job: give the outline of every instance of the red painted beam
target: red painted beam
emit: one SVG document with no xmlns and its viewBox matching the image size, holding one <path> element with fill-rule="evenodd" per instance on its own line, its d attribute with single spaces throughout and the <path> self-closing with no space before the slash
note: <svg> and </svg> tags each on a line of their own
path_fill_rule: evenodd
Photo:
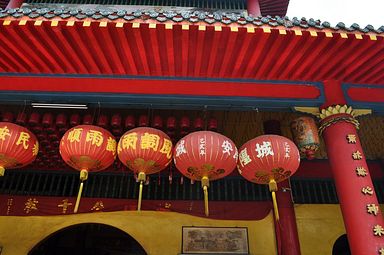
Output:
<svg viewBox="0 0 384 255">
<path fill-rule="evenodd" d="M 347 93 L 350 98 L 355 101 L 366 102 L 384 103 L 384 86 L 377 86 L 377 88 L 371 87 L 367 88 L 361 87 L 352 87 L 347 90 Z"/>
<path fill-rule="evenodd" d="M 61 92 L 120 93 L 143 94 L 172 95 L 220 96 L 258 97 L 265 98 L 291 98 L 314 99 L 320 97 L 320 91 L 317 87 L 304 84 L 292 84 L 284 83 L 280 84 L 234 81 L 221 81 L 165 80 L 143 79 L 125 79 L 77 77 L 49 77 L 41 76 L 35 77 L 21 76 L 4 76 L 0 78 L 0 90 L 9 91 L 38 91 Z"/>
</svg>

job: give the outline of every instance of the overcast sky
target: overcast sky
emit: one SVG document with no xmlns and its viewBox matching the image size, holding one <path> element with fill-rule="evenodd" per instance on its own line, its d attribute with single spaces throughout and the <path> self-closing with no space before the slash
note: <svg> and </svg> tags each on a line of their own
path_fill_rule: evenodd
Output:
<svg viewBox="0 0 384 255">
<path fill-rule="evenodd" d="M 377 28 L 384 25 L 384 0 L 290 0 L 287 15 L 290 18 L 296 17 L 300 18 L 302 17 L 318 19 L 329 22 L 334 26 L 339 22 L 343 22 L 348 26 L 354 23 L 356 23 L 363 27 L 370 24 Z"/>
</svg>

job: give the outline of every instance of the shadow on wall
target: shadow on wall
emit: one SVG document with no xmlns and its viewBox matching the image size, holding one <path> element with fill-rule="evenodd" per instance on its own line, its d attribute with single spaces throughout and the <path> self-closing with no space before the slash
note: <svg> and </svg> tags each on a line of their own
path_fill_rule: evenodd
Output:
<svg viewBox="0 0 384 255">
<path fill-rule="evenodd" d="M 48 254 L 63 255 L 129 255 L 145 255 L 147 254 L 141 245 L 129 235 L 123 231 L 117 228 L 108 225 L 92 223 L 85 223 L 71 226 L 58 231 L 49 236 L 34 247 L 27 255 L 44 255 Z"/>
<path fill-rule="evenodd" d="M 336 240 L 333 246 L 332 255 L 351 255 L 351 253 L 348 241 L 347 236 L 346 234 L 343 234 Z"/>
</svg>

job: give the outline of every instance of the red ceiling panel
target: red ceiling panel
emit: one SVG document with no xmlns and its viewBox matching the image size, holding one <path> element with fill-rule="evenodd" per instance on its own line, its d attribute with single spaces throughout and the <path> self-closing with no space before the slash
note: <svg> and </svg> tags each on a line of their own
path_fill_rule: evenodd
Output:
<svg viewBox="0 0 384 255">
<path fill-rule="evenodd" d="M 375 35 L 326 31 L 288 29 L 284 27 L 247 27 L 196 25 L 184 23 L 168 23 L 164 24 L 94 21 L 56 21 L 16 20 L 8 21 L 0 20 L 0 72 L 7 73 L 66 74 L 166 76 L 187 77 L 255 79 L 264 80 L 293 80 L 316 81 L 335 79 L 350 83 L 384 84 L 384 49 L 383 36 Z"/>
</svg>

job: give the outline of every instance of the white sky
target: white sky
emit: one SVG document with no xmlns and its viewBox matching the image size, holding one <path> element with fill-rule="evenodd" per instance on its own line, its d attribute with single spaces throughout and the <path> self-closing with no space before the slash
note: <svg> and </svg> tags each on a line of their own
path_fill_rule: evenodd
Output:
<svg viewBox="0 0 384 255">
<path fill-rule="evenodd" d="M 287 15 L 290 18 L 296 17 L 300 18 L 302 17 L 318 19 L 330 22 L 333 27 L 339 22 L 343 22 L 348 26 L 354 23 L 359 24 L 363 28 L 369 24 L 373 25 L 376 29 L 383 25 L 384 25 L 384 0 L 290 0 Z"/>
</svg>

